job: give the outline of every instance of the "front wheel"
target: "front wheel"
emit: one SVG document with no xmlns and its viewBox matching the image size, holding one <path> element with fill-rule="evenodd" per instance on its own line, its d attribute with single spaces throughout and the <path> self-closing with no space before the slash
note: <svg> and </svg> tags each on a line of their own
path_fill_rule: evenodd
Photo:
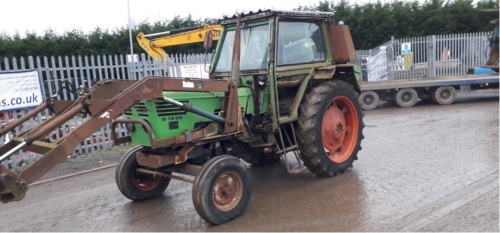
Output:
<svg viewBox="0 0 500 233">
<path fill-rule="evenodd" d="M 192 192 L 193 203 L 196 210 L 201 217 L 208 222 L 216 225 L 221 224 L 242 215 L 248 204 L 251 196 L 252 185 L 246 168 L 240 160 L 232 156 L 226 155 L 222 155 L 213 158 L 206 162 L 202 167 L 194 182 Z"/>
<path fill-rule="evenodd" d="M 338 80 L 334 80 L 323 83 L 318 86 L 313 88 L 300 106 L 297 136 L 301 158 L 309 170 L 313 173 L 319 176 L 332 176 L 343 172 L 350 167 L 357 158 L 357 154 L 361 147 L 360 145 L 363 138 L 363 131 L 364 125 L 362 120 L 363 114 L 358 101 L 357 94 L 351 85 L 346 82 Z"/>
<path fill-rule="evenodd" d="M 161 176 L 145 174 L 137 172 L 136 169 L 141 167 L 137 164 L 136 153 L 143 149 L 141 146 L 135 146 L 123 155 L 117 167 L 115 175 L 116 183 L 119 189 L 124 196 L 134 201 L 140 201 L 161 196 L 168 186 L 170 182 L 170 178 L 166 178 Z"/>
</svg>

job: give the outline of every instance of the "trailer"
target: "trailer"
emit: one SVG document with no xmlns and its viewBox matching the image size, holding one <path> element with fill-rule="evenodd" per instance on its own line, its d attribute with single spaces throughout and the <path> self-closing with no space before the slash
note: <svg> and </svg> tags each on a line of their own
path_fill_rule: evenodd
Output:
<svg viewBox="0 0 500 233">
<path fill-rule="evenodd" d="M 498 61 L 491 63 L 492 53 L 498 40 L 492 39 L 492 34 L 488 32 L 480 32 L 476 33 L 443 35 L 434 35 L 425 37 L 393 39 L 374 49 L 357 51 L 358 57 L 356 63 L 362 67 L 362 81 L 361 86 L 362 92 L 359 97 L 359 101 L 363 110 L 372 110 L 376 108 L 380 101 L 392 102 L 397 106 L 405 108 L 413 106 L 419 102 L 431 102 L 442 105 L 451 104 L 455 101 L 458 92 L 468 93 L 472 91 L 484 89 L 498 89 L 499 78 L 498 69 Z"/>
<path fill-rule="evenodd" d="M 436 104 L 445 105 L 454 103 L 458 91 L 467 92 L 484 89 L 498 89 L 499 85 L 499 76 L 497 72 L 496 74 L 490 74 L 476 75 L 472 74 L 457 76 L 447 76 L 434 78 L 412 79 L 389 80 L 374 82 L 368 82 L 361 84 L 362 92 L 359 97 L 361 107 L 365 110 L 373 110 L 378 106 L 380 101 L 391 101 L 399 107 L 413 107 L 419 100 L 424 101 L 430 101 Z"/>
</svg>

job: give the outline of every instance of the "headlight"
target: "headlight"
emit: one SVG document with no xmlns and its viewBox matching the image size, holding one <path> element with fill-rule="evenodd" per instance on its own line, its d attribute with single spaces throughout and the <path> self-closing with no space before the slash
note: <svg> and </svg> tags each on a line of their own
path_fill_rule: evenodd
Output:
<svg viewBox="0 0 500 233">
<path fill-rule="evenodd" d="M 135 130 L 135 123 L 126 123 L 126 129 L 130 132 L 134 132 Z"/>
</svg>

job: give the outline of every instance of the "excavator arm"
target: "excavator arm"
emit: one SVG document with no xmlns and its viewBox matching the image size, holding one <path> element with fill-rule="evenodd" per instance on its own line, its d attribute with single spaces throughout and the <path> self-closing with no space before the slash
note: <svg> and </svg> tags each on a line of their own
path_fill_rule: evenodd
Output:
<svg viewBox="0 0 500 233">
<path fill-rule="evenodd" d="M 166 65 L 168 57 L 167 53 L 163 49 L 164 47 L 180 45 L 203 42 L 206 36 L 213 36 L 213 40 L 219 40 L 222 29 L 222 25 L 210 25 L 206 24 L 200 27 L 178 29 L 165 32 L 149 34 L 145 34 L 141 32 L 137 35 L 137 40 L 139 44 L 155 61 L 159 61 Z"/>
</svg>

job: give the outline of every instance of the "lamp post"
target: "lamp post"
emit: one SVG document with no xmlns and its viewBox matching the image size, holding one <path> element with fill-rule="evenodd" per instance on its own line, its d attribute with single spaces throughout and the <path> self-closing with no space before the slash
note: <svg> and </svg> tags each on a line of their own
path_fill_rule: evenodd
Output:
<svg viewBox="0 0 500 233">
<path fill-rule="evenodd" d="M 132 58 L 133 55 L 133 51 L 132 36 L 131 25 L 130 8 L 129 0 L 127 0 L 128 10 L 128 26 L 129 32 L 130 48 L 130 52 Z"/>
</svg>

